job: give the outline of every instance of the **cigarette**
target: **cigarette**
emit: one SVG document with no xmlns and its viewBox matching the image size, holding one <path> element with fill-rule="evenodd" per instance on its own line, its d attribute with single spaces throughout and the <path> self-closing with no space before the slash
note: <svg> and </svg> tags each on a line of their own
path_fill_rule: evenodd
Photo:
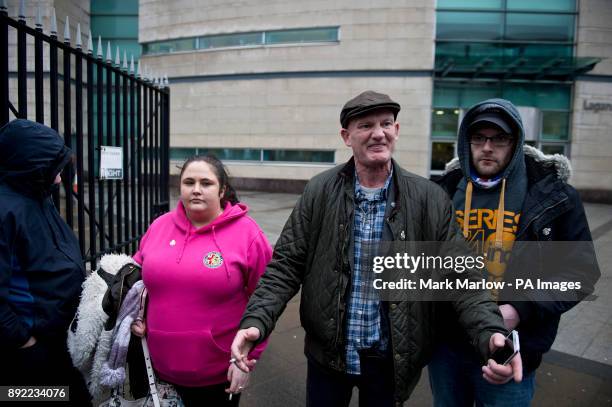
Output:
<svg viewBox="0 0 612 407">
<path fill-rule="evenodd" d="M 233 400 L 232 399 L 233 393 L 230 393 L 229 396 L 229 401 Z"/>
</svg>

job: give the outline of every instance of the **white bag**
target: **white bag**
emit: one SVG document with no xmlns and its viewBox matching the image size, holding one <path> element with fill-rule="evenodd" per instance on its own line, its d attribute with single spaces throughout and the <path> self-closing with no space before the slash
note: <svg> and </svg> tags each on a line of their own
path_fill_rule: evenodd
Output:
<svg viewBox="0 0 612 407">
<path fill-rule="evenodd" d="M 149 394 L 145 397 L 134 400 L 129 400 L 124 398 L 122 389 L 117 388 L 113 389 L 110 398 L 101 403 L 98 407 L 185 407 L 176 389 L 172 384 L 161 381 L 156 382 L 155 377 L 150 358 L 148 346 L 144 336 L 141 340 L 149 384 L 150 389 Z"/>
</svg>

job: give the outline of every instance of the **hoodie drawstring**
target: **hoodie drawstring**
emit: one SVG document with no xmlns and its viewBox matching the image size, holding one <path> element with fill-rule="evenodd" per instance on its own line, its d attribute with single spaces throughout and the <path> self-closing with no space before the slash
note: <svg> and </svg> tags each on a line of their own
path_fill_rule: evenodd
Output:
<svg viewBox="0 0 612 407">
<path fill-rule="evenodd" d="M 222 251 L 218 242 L 216 238 L 215 226 L 212 226 L 212 233 L 213 241 L 219 252 L 220 253 L 222 253 Z M 222 265 L 226 272 L 227 277 L 229 280 L 230 276 L 230 273 L 228 267 L 227 267 L 225 259 L 222 260 Z"/>
<path fill-rule="evenodd" d="M 193 225 L 189 224 L 186 232 L 185 235 L 181 249 L 177 258 L 176 261 L 177 264 L 180 263 L 180 262 L 182 258 L 191 232 L 192 226 Z"/>
<path fill-rule="evenodd" d="M 502 178 L 502 183 L 498 207 L 497 221 L 496 226 L 496 231 L 495 248 L 499 249 L 503 247 L 503 232 L 504 218 L 505 206 L 504 206 L 506 178 Z"/>
<path fill-rule="evenodd" d="M 503 177 L 501 188 L 496 221 L 496 225 L 495 248 L 502 248 L 503 244 L 503 235 L 504 217 L 505 207 L 504 203 L 505 197 L 505 191 L 506 179 Z M 473 185 L 471 180 L 467 180 L 467 184 L 465 198 L 463 228 L 463 236 L 467 239 L 469 235 L 469 214 L 471 210 L 471 205 L 473 190 Z"/>
<path fill-rule="evenodd" d="M 464 217 L 463 224 L 463 232 L 464 238 L 468 239 L 469 231 L 469 214 L 471 210 L 471 203 L 473 188 L 472 181 L 468 179 L 467 183 L 465 199 Z"/>
</svg>

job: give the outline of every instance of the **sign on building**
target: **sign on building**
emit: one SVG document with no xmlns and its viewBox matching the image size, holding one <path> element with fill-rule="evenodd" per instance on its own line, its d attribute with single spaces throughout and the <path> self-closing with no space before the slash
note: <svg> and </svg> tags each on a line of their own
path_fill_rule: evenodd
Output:
<svg viewBox="0 0 612 407">
<path fill-rule="evenodd" d="M 100 179 L 105 180 L 118 180 L 123 179 L 123 150 L 121 147 L 105 146 L 100 146 Z"/>
</svg>

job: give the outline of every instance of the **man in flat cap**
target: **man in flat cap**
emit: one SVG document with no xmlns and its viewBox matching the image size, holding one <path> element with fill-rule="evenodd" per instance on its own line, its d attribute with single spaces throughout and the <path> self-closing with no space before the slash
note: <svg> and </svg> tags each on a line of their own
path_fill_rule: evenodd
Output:
<svg viewBox="0 0 612 407">
<path fill-rule="evenodd" d="M 434 311 L 439 304 L 432 302 L 384 302 L 368 294 L 368 265 L 364 255 L 372 244 L 383 241 L 448 241 L 462 238 L 454 220 L 449 199 L 442 190 L 428 180 L 405 171 L 392 158 L 400 127 L 397 121 L 400 105 L 385 94 L 367 91 L 346 102 L 340 114 L 340 136 L 354 154 L 348 162 L 316 176 L 310 180 L 288 220 L 276 245 L 273 258 L 249 302 L 232 347 L 232 362 L 246 372 L 253 366 L 247 355 L 252 347 L 269 336 L 288 301 L 301 289 L 300 316 L 305 333 L 305 351 L 308 361 L 306 406 L 349 406 L 353 387 L 359 388 L 359 406 L 395 406 L 406 400 L 419 380 L 421 370 L 432 351 Z M 503 345 L 506 331 L 496 306 L 485 291 L 458 299 L 456 304 L 465 328 L 471 333 L 473 342 L 486 360 L 493 349 Z M 492 363 L 484 369 L 484 374 L 494 380 L 520 380 L 520 356 L 509 367 Z"/>
</svg>

